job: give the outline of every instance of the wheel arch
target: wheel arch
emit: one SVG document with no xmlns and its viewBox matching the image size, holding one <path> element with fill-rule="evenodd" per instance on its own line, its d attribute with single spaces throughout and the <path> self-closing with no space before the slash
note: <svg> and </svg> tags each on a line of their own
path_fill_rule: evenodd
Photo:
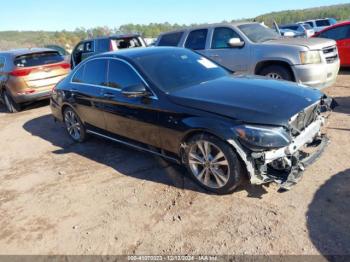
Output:
<svg viewBox="0 0 350 262">
<path fill-rule="evenodd" d="M 61 108 L 61 115 L 64 123 L 64 111 L 68 108 L 72 109 L 79 117 L 81 120 L 81 118 L 76 109 L 71 105 L 67 103 L 64 103 Z"/>
<path fill-rule="evenodd" d="M 244 175 L 249 178 L 250 178 L 255 175 L 253 174 L 256 173 L 252 170 L 252 166 L 251 164 L 246 157 L 246 152 L 245 151 L 234 138 L 230 137 L 225 136 L 227 135 L 222 134 L 206 129 L 199 129 L 195 130 L 192 130 L 186 134 L 183 138 L 181 145 L 180 152 L 180 157 L 181 163 L 185 163 L 185 158 L 184 160 L 185 154 L 185 150 L 187 146 L 187 142 L 194 136 L 203 134 L 204 135 L 209 135 L 214 137 L 222 141 L 232 148 L 236 154 L 239 160 L 242 164 L 242 168 L 243 168 L 245 173 Z M 232 142 L 235 141 L 234 143 Z M 254 173 L 251 172 L 253 171 Z"/>
<path fill-rule="evenodd" d="M 280 60 L 265 60 L 258 62 L 255 67 L 254 74 L 259 75 L 262 70 L 267 67 L 270 66 L 276 65 L 277 66 L 281 66 L 287 69 L 290 73 L 292 77 L 293 81 L 295 81 L 296 77 L 291 65 L 288 61 Z"/>
</svg>

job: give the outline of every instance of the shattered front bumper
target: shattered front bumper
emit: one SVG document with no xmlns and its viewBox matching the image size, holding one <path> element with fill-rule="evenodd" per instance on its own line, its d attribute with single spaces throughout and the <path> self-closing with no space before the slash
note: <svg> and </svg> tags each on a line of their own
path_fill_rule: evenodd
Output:
<svg viewBox="0 0 350 262">
<path fill-rule="evenodd" d="M 289 146 L 275 150 L 256 153 L 249 153 L 242 148 L 236 141 L 232 140 L 227 141 L 235 147 L 238 153 L 246 165 L 252 184 L 262 184 L 272 182 L 279 183 L 282 190 L 288 190 L 301 179 L 305 167 L 314 162 L 322 153 L 329 142 L 326 136 L 321 134 L 321 129 L 324 124 L 324 116 L 320 116 L 295 138 Z"/>
</svg>

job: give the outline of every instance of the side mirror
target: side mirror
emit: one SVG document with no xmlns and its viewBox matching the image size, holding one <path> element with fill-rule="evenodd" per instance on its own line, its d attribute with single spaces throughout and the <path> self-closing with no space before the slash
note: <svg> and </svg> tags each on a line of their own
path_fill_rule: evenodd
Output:
<svg viewBox="0 0 350 262">
<path fill-rule="evenodd" d="M 239 47 L 243 47 L 245 44 L 245 42 L 240 40 L 239 38 L 231 38 L 228 43 L 230 47 L 234 48 Z"/>
<path fill-rule="evenodd" d="M 134 98 L 147 96 L 149 94 L 144 85 L 142 84 L 137 84 L 139 85 L 135 85 L 124 87 L 121 91 L 121 92 L 125 97 L 130 98 Z"/>
</svg>

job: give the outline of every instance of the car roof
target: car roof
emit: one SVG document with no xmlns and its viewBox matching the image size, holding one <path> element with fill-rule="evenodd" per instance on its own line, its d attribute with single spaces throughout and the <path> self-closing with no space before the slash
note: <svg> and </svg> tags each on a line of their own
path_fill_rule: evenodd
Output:
<svg viewBox="0 0 350 262">
<path fill-rule="evenodd" d="M 350 25 L 350 21 L 344 21 L 346 22 L 341 22 L 334 25 L 328 27 L 324 29 L 317 34 L 319 34 L 325 31 L 327 31 L 331 29 L 336 28 L 341 26 Z"/>
<path fill-rule="evenodd" d="M 172 33 L 189 31 L 201 29 L 216 27 L 223 27 L 232 26 L 236 27 L 241 25 L 250 24 L 261 24 L 257 22 L 241 21 L 240 22 L 224 23 L 219 23 L 207 24 L 185 27 L 181 29 L 174 30 L 165 32 L 160 34 L 160 35 L 164 35 Z"/>
<path fill-rule="evenodd" d="M 46 48 L 25 48 L 21 49 L 14 49 L 0 52 L 0 54 L 7 55 L 18 56 L 30 54 L 45 52 L 53 52 L 51 51 L 57 52 L 57 51 L 52 49 Z"/>
<path fill-rule="evenodd" d="M 114 39 L 112 38 L 123 38 L 136 37 L 140 37 L 140 34 L 135 33 L 131 33 L 129 34 L 116 34 L 108 36 L 103 36 L 89 39 L 83 40 L 83 42 L 95 40 Z"/>
<path fill-rule="evenodd" d="M 138 48 L 132 48 L 115 51 L 108 52 L 100 54 L 93 56 L 93 58 L 101 58 L 106 57 L 104 58 L 113 57 L 120 58 L 122 59 L 129 60 L 136 57 L 149 56 L 157 54 L 174 52 L 174 51 L 178 50 L 182 50 L 188 52 L 193 52 L 188 49 L 177 47 L 140 47 Z"/>
</svg>

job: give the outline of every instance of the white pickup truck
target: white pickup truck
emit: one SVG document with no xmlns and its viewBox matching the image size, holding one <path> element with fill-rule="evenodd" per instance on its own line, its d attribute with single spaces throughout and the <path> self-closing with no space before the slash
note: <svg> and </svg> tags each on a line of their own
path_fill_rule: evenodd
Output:
<svg viewBox="0 0 350 262">
<path fill-rule="evenodd" d="M 297 38 L 283 38 L 273 30 L 259 23 L 254 23 L 243 22 L 231 24 L 223 23 L 190 28 L 162 34 L 158 39 L 155 46 L 175 46 L 188 48 L 196 51 L 230 70 L 240 74 L 253 74 L 291 81 L 317 88 L 323 88 L 332 85 L 336 80 L 340 66 L 340 62 L 336 42 L 332 40 L 312 38 L 311 39 Z"/>
</svg>

